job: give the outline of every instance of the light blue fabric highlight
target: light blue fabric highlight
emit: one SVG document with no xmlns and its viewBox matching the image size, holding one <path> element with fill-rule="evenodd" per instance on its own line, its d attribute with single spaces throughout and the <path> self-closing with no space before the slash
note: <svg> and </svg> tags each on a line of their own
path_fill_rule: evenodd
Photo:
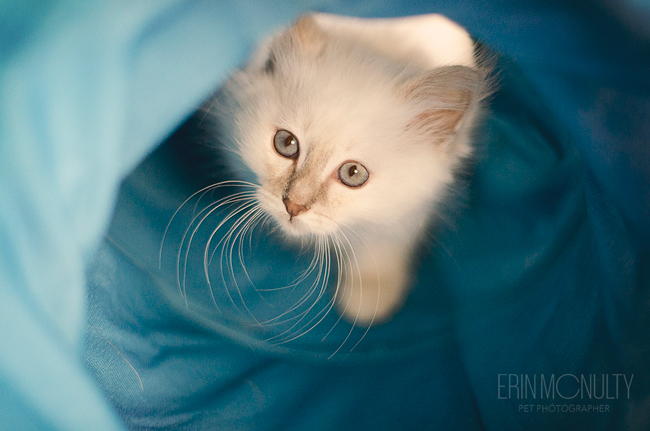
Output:
<svg viewBox="0 0 650 431">
<path fill-rule="evenodd" d="M 155 144 L 177 124 L 243 56 L 258 33 L 270 31 L 277 21 L 258 22 L 255 16 L 244 19 L 239 15 L 254 7 L 246 2 L 219 3 L 194 1 L 110 2 L 94 1 L 62 2 L 1 2 L 0 7 L 0 41 L 0 201 L 0 287 L 2 291 L 0 373 L 5 394 L 19 398 L 27 410 L 14 410 L 15 421 L 2 418 L 0 428 L 33 413 L 42 416 L 42 421 L 58 429 L 116 429 L 116 421 L 78 359 L 84 319 L 84 268 L 98 245 L 110 217 L 119 182 Z M 287 20 L 297 12 L 292 6 L 274 7 L 276 18 L 281 15 Z"/>
</svg>

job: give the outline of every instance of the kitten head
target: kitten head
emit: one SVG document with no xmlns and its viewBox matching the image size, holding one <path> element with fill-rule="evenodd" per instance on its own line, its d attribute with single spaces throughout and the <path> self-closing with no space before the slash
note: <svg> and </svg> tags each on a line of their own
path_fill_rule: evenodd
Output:
<svg viewBox="0 0 650 431">
<path fill-rule="evenodd" d="M 485 92 L 484 75 L 478 68 L 451 66 L 427 70 L 419 66 L 396 61 L 345 34 L 322 29 L 313 17 L 303 17 L 296 24 L 261 47 L 247 67 L 235 73 L 225 85 L 214 111 L 224 135 L 225 144 L 254 175 L 259 186 L 258 200 L 285 232 L 295 236 L 328 235 L 346 226 L 358 232 L 373 229 L 396 234 L 417 229 L 428 217 L 454 179 L 454 173 L 471 152 L 469 141 L 470 130 Z"/>
</svg>

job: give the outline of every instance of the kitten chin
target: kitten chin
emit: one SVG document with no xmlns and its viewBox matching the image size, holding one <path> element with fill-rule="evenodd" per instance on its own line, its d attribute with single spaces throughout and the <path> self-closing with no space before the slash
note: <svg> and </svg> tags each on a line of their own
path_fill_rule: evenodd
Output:
<svg viewBox="0 0 650 431">
<path fill-rule="evenodd" d="M 291 27 L 270 39 L 255 53 L 247 66 L 233 74 L 215 99 L 206 103 L 206 110 L 214 115 L 232 164 L 249 170 L 258 179 L 257 201 L 290 240 L 328 239 L 337 251 L 340 276 L 332 290 L 340 314 L 357 324 L 369 325 L 389 318 L 402 306 L 410 285 L 410 271 L 414 250 L 437 209 L 453 189 L 457 173 L 463 169 L 472 154 L 472 133 L 480 117 L 482 104 L 491 89 L 488 83 L 489 68 L 474 56 L 472 39 L 459 27 L 439 16 L 394 20 L 361 20 L 323 15 L 303 16 Z M 430 46 L 421 50 L 407 34 L 411 22 L 420 34 L 447 35 L 457 53 L 442 52 L 438 59 Z M 428 25 L 435 27 L 432 31 L 424 31 Z"/>
</svg>

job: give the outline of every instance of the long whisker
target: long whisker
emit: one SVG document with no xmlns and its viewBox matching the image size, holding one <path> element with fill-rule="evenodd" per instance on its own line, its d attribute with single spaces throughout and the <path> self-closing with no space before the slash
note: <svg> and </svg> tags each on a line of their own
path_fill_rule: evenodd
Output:
<svg viewBox="0 0 650 431">
<path fill-rule="evenodd" d="M 339 280 L 344 282 L 347 284 L 353 282 L 353 275 L 354 277 L 352 256 L 349 250 L 349 245 L 347 248 L 340 237 L 340 231 L 333 236 L 340 258 L 340 265 L 342 276 Z M 342 319 L 344 314 L 348 307 L 350 299 L 349 298 L 339 317 L 336 323 L 337 323 Z M 338 284 L 335 293 L 335 299 L 339 294 L 340 292 Z"/>
<path fill-rule="evenodd" d="M 305 280 L 315 269 L 318 263 L 319 257 L 317 248 L 314 254 L 310 263 L 306 269 L 300 272 L 299 276 L 289 284 L 285 286 L 273 288 L 265 288 L 257 289 L 261 292 L 277 291 L 289 288 L 293 288 L 297 286 Z"/>
<path fill-rule="evenodd" d="M 257 291 L 255 284 L 252 280 L 246 268 L 244 260 L 244 245 L 246 237 L 249 233 L 252 238 L 252 231 L 256 226 L 259 221 L 262 217 L 264 210 L 258 204 L 250 215 L 249 219 L 243 226 L 239 234 L 237 235 L 239 238 L 238 257 L 239 263 L 248 281 L 253 288 Z"/>
<path fill-rule="evenodd" d="M 204 274 L 212 300 L 217 310 L 220 310 L 215 298 L 212 284 L 209 273 L 209 263 L 207 257 L 207 253 L 210 248 L 210 242 L 222 226 L 232 218 L 243 211 L 249 206 L 256 203 L 248 199 L 247 199 L 222 220 L 212 232 L 208 240 L 204 250 L 203 262 Z M 227 293 L 229 294 L 225 280 L 222 275 L 222 279 Z M 228 236 L 233 229 L 232 226 L 224 238 Z M 216 250 L 219 244 L 217 244 Z M 209 260 L 211 262 L 211 256 Z"/>
<path fill-rule="evenodd" d="M 259 326 L 259 323 L 257 319 L 249 308 L 244 299 L 239 285 L 234 274 L 233 261 L 232 254 L 233 256 L 233 251 L 238 239 L 241 235 L 243 230 L 248 223 L 247 219 L 257 212 L 258 208 L 258 204 L 255 201 L 253 208 L 250 209 L 236 222 L 228 236 L 229 238 L 227 242 L 222 249 L 222 256 L 226 246 L 228 249 L 228 253 L 226 258 L 230 268 L 230 275 L 232 279 L 238 295 L 245 310 L 253 319 Z M 244 267 L 244 271 L 252 286 L 254 285 Z M 234 237 L 231 236 L 234 232 Z"/>
<path fill-rule="evenodd" d="M 313 329 L 325 319 L 335 304 L 335 298 L 331 298 L 319 312 L 299 329 L 296 331 L 296 335 L 284 341 L 284 342 L 288 342 L 305 335 Z M 324 264 L 326 271 L 321 283 L 321 287 L 319 290 L 319 295 L 309 310 L 311 310 L 320 300 L 326 291 L 330 273 L 331 272 L 330 255 L 330 246 L 328 240 L 324 240 L 324 249 L 323 254 L 325 259 Z"/>
<path fill-rule="evenodd" d="M 234 180 L 228 180 L 206 186 L 194 193 L 189 197 L 176 209 L 165 228 L 159 251 L 159 269 L 162 269 L 162 254 L 164 245 L 169 229 L 176 217 L 183 207 L 195 197 L 210 190 L 228 186 L 234 186 L 251 187 L 256 189 L 259 187 L 256 184 L 244 181 Z"/>
<path fill-rule="evenodd" d="M 298 319 L 298 321 L 291 327 L 284 331 L 284 332 L 273 337 L 271 339 L 279 338 L 286 333 L 290 332 L 302 319 L 309 311 L 309 309 L 301 312 L 298 315 L 284 321 L 280 320 L 285 316 L 300 308 L 310 297 L 323 276 L 323 267 L 325 266 L 320 257 L 317 259 L 319 262 L 316 278 L 304 295 L 291 307 L 280 315 L 266 321 L 264 324 L 283 323 L 291 320 Z M 315 247 L 315 253 L 318 258 L 321 254 L 320 240 Z"/>
<path fill-rule="evenodd" d="M 286 343 L 302 336 L 309 332 L 322 322 L 327 315 L 332 309 L 335 304 L 336 293 L 340 284 L 342 277 L 342 270 L 337 273 L 337 286 L 335 294 L 325 305 L 309 322 L 305 323 L 302 327 L 295 331 L 293 336 L 283 339 L 281 343 Z M 336 236 L 324 241 L 326 262 L 325 263 L 327 271 L 323 279 L 321 288 L 317 299 L 309 309 L 310 311 L 320 299 L 325 292 L 329 278 L 329 274 L 331 266 L 329 262 L 330 250 L 330 244 L 329 239 L 334 240 L 334 249 L 338 267 L 342 267 L 342 256 L 344 252 L 348 256 L 348 260 L 350 260 L 349 254 L 342 245 L 342 243 Z M 347 337 L 330 357 L 333 357 L 345 344 L 352 332 L 354 325 Z M 323 337 L 323 341 L 336 325 L 336 322 L 328 333 Z M 341 318 L 340 316 L 337 323 Z"/>
<path fill-rule="evenodd" d="M 186 275 L 190 250 L 195 235 L 204 221 L 212 214 L 220 208 L 225 205 L 231 204 L 236 202 L 241 201 L 241 195 L 247 192 L 241 192 L 219 200 L 209 205 L 198 214 L 194 218 L 184 233 L 181 240 L 181 249 L 179 252 L 177 259 L 178 282 L 181 290 L 181 294 L 185 299 L 186 305 L 187 307 L 186 282 Z M 187 236 L 190 230 L 191 231 L 185 250 L 183 265 L 183 280 L 180 279 L 180 271 L 181 265 L 180 261 L 183 245 L 186 241 Z M 218 228 L 235 214 L 237 213 L 237 209 L 227 217 L 226 220 L 222 221 Z M 192 228 L 194 221 L 200 217 L 200 221 Z"/>
<path fill-rule="evenodd" d="M 228 236 L 238 224 L 241 220 L 241 218 L 236 221 L 234 225 L 230 227 L 228 231 L 219 241 L 215 246 L 211 247 L 211 243 L 219 229 L 242 210 L 246 210 L 259 204 L 256 201 L 254 193 L 246 192 L 247 194 L 241 198 L 238 202 L 245 202 L 235 209 L 232 213 L 222 220 L 214 230 L 210 236 L 206 245 L 206 250 L 212 249 L 213 250 L 208 259 L 208 265 L 211 264 L 214 255 L 221 245 L 227 240 Z M 234 201 L 230 203 L 236 202 Z"/>
<path fill-rule="evenodd" d="M 318 285 L 326 285 L 329 274 L 330 267 L 328 259 L 323 250 L 323 240 L 319 237 L 315 250 L 319 262 L 318 271 L 316 278 L 302 298 L 289 309 L 280 315 L 270 321 L 276 320 L 298 309 L 305 304 L 317 289 Z M 307 309 L 302 311 L 295 316 L 285 320 L 287 322 L 291 320 L 297 320 L 294 324 L 281 333 L 267 340 L 270 341 L 277 339 L 282 339 L 281 343 L 285 343 L 304 335 L 307 331 L 303 332 L 304 328 L 309 327 L 310 323 L 305 324 L 295 331 L 294 330 L 308 315 L 316 305 L 322 296 L 322 292 L 323 288 L 320 288 L 318 296 Z M 284 336 L 293 332 L 294 335 L 287 338 Z"/>
<path fill-rule="evenodd" d="M 351 227 L 341 226 L 335 233 L 314 237 L 315 241 L 303 237 L 303 246 L 314 252 L 308 265 L 286 286 L 261 288 L 256 286 L 246 265 L 247 249 L 253 249 L 253 236 L 260 225 L 267 225 L 266 233 L 271 234 L 279 228 L 276 223 L 269 223 L 273 218 L 262 206 L 258 198 L 260 186 L 244 181 L 230 180 L 209 185 L 194 193 L 181 204 L 173 214 L 164 231 L 159 250 L 159 268 L 162 267 L 163 249 L 173 222 L 178 218 L 180 211 L 192 202 L 194 206 L 189 224 L 183 231 L 176 260 L 176 276 L 181 295 L 188 305 L 187 286 L 190 250 L 199 230 L 210 216 L 219 211 L 223 211 L 218 223 L 209 234 L 203 252 L 203 269 L 210 296 L 216 308 L 220 311 L 209 270 L 216 253 L 219 252 L 219 273 L 226 295 L 235 308 L 252 318 L 257 326 L 270 326 L 289 325 L 265 341 L 276 343 L 287 343 L 305 335 L 321 324 L 336 305 L 345 283 L 352 287 L 359 279 L 359 295 L 363 294 L 361 270 L 355 247 L 349 236 L 354 235 L 356 245 L 368 246 L 360 235 Z M 263 301 L 268 301 L 261 293 L 295 288 L 310 279 L 309 286 L 300 291 L 300 297 L 278 315 L 260 322 L 247 303 L 244 292 L 240 286 L 242 275 Z M 359 305 L 347 335 L 329 358 L 339 353 L 347 345 L 352 343 L 350 339 L 359 323 L 362 298 L 359 298 Z M 245 188 L 210 203 L 202 204 L 207 194 L 223 187 Z M 326 339 L 342 319 L 350 304 L 351 297 L 340 299 L 342 313 L 321 340 Z M 323 299 L 328 289 L 333 263 L 338 269 L 332 297 L 325 301 Z M 365 337 L 375 320 L 379 304 L 377 300 L 374 313 L 365 331 L 348 352 L 353 351 Z M 378 281 L 379 270 L 375 262 Z M 236 289 L 236 294 L 230 292 Z"/>
<path fill-rule="evenodd" d="M 377 301 L 375 304 L 375 309 L 372 317 L 370 321 L 367 326 L 365 331 L 354 346 L 348 351 L 351 352 L 357 347 L 366 336 L 375 321 L 377 315 L 379 304 L 379 300 L 381 293 L 381 283 L 378 266 L 370 247 L 363 238 L 353 229 L 344 225 L 345 229 L 346 228 L 358 238 L 368 250 L 370 252 L 375 268 L 377 280 Z M 345 236 L 342 231 L 340 232 Z"/>
<path fill-rule="evenodd" d="M 362 292 L 362 286 L 360 269 L 352 245 L 346 235 L 339 229 L 338 233 L 335 237 L 339 245 L 342 255 L 344 254 L 349 265 L 349 270 L 344 271 L 346 275 L 345 280 L 345 284 L 350 283 L 351 285 L 354 281 L 354 268 L 356 265 L 357 273 L 360 281 L 359 288 Z M 353 332 L 357 322 L 356 316 L 351 327 L 346 336 L 337 349 L 328 357 L 331 358 L 338 353 L 347 342 Z M 349 298 L 348 301 L 334 326 L 342 319 L 342 315 L 346 311 L 349 304 Z M 339 235 L 339 234 L 343 236 L 347 244 L 344 244 Z M 347 274 L 351 275 L 348 278 Z M 342 262 L 345 264 L 345 260 Z"/>
<path fill-rule="evenodd" d="M 252 215 L 250 219 L 245 225 L 242 230 L 239 241 L 239 248 L 238 252 L 239 256 L 239 262 L 242 269 L 254 291 L 256 292 L 259 298 L 269 306 L 274 307 L 262 294 L 262 289 L 258 289 L 254 282 L 252 280 L 247 270 L 244 255 L 244 243 L 246 242 L 246 238 L 248 235 L 248 245 L 249 249 L 253 249 L 252 242 L 253 231 L 260 225 L 266 224 L 270 216 L 259 204 L 255 211 Z"/>
<path fill-rule="evenodd" d="M 118 353 L 131 369 L 135 374 L 140 386 L 141 390 L 144 391 L 144 387 L 143 382 L 137 370 L 121 351 L 103 335 L 94 324 L 88 324 L 93 327 L 98 334 Z"/>
<path fill-rule="evenodd" d="M 341 284 L 344 280 L 344 275 L 346 271 L 346 262 L 344 258 L 344 253 L 347 257 L 347 251 L 344 250 L 342 242 L 336 233 L 330 236 L 333 246 L 338 270 L 336 286 L 331 301 L 333 307 L 340 292 Z M 327 333 L 323 336 L 322 341 L 326 339 L 342 319 L 342 313 Z M 347 308 L 346 306 L 343 311 Z"/>
<path fill-rule="evenodd" d="M 251 206 L 258 205 L 253 199 L 247 199 L 223 219 L 212 232 L 208 239 L 207 243 L 204 250 L 203 263 L 205 277 L 212 296 L 214 299 L 212 283 L 209 274 L 209 256 L 210 244 L 221 227 L 231 219 L 242 212 L 249 210 Z M 224 246 L 228 242 L 232 235 L 233 230 L 237 228 L 242 219 L 241 217 L 231 226 L 225 236 L 221 239 L 217 245 L 217 248 L 225 240 Z M 226 282 L 223 270 L 223 263 L 220 268 L 221 277 L 224 285 L 226 288 L 225 290 L 230 300 L 235 307 L 239 309 L 239 308 L 232 298 L 228 289 L 227 290 L 228 283 Z M 222 257 L 221 262 L 223 262 L 223 247 L 222 250 Z"/>
</svg>

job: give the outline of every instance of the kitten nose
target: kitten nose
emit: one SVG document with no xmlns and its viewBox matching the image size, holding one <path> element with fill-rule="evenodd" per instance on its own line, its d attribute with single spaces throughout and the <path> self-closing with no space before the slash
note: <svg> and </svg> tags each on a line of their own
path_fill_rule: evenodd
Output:
<svg viewBox="0 0 650 431">
<path fill-rule="evenodd" d="M 306 206 L 292 202 L 288 197 L 283 198 L 283 200 L 287 213 L 290 215 L 290 219 L 308 210 Z"/>
</svg>

